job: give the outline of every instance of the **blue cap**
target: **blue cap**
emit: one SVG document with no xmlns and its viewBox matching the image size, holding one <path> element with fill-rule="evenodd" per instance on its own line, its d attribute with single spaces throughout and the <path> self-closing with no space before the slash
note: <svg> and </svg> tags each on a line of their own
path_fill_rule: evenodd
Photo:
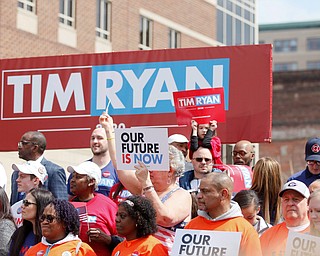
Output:
<svg viewBox="0 0 320 256">
<path fill-rule="evenodd" d="M 319 161 L 320 163 L 320 138 L 312 138 L 307 141 L 305 151 L 305 160 L 308 161 Z"/>
</svg>

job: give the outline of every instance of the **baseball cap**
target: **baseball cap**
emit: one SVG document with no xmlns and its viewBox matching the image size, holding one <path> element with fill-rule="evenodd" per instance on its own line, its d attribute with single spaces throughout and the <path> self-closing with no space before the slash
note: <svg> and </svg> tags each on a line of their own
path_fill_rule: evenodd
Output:
<svg viewBox="0 0 320 256">
<path fill-rule="evenodd" d="M 286 183 L 285 183 L 282 189 L 279 194 L 280 197 L 282 197 L 285 191 L 289 190 L 293 190 L 298 192 L 303 196 L 306 198 L 307 198 L 311 195 L 310 194 L 308 187 L 302 182 L 297 180 L 292 180 Z"/>
<path fill-rule="evenodd" d="M 43 185 L 46 180 L 47 180 L 48 176 L 46 169 L 40 162 L 34 161 L 28 161 L 28 162 L 21 164 L 12 164 L 12 166 L 13 170 L 22 172 L 23 173 L 28 174 L 32 174 L 36 176 L 40 181 Z"/>
<path fill-rule="evenodd" d="M 308 161 L 312 160 L 315 161 L 320 161 L 320 138 L 312 138 L 307 141 L 305 151 L 305 160 Z"/>
<path fill-rule="evenodd" d="M 82 174 L 87 175 L 91 178 L 95 179 L 98 185 L 100 183 L 101 179 L 101 171 L 98 165 L 90 161 L 86 161 L 76 166 L 68 166 L 67 169 L 69 173 L 77 172 L 78 174 Z"/>
<path fill-rule="evenodd" d="M 169 136 L 168 140 L 168 144 L 170 144 L 174 142 L 183 143 L 187 143 L 189 142 L 187 138 L 183 135 L 181 134 L 174 134 L 170 136 Z"/>
</svg>

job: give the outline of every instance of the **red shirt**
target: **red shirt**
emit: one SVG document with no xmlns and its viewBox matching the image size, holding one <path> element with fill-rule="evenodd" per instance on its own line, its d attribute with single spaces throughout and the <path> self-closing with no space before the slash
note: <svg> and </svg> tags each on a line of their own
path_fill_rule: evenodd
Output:
<svg viewBox="0 0 320 256">
<path fill-rule="evenodd" d="M 99 242 L 93 241 L 89 241 L 89 236 L 88 238 L 87 232 L 89 228 L 98 228 L 104 232 L 109 235 L 116 235 L 115 219 L 117 211 L 117 205 L 109 198 L 103 195 L 98 193 L 94 193 L 94 198 L 87 202 L 83 202 L 86 206 L 86 214 L 83 214 L 85 217 L 80 218 L 80 231 L 79 238 L 84 242 L 89 244 L 93 249 L 97 255 L 111 255 L 111 251 L 107 247 L 107 245 Z M 77 198 L 75 197 L 71 199 L 71 202 Z"/>
</svg>

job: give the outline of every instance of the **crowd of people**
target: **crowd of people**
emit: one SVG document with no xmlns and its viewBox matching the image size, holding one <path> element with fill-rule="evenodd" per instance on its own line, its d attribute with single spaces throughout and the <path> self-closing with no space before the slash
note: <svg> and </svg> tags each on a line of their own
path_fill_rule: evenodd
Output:
<svg viewBox="0 0 320 256">
<path fill-rule="evenodd" d="M 306 169 L 295 174 L 286 181 L 282 181 L 280 164 L 276 160 L 269 157 L 262 157 L 253 165 L 255 154 L 254 145 L 249 140 L 238 140 L 232 151 L 233 165 L 226 165 L 221 160 L 221 140 L 216 136 L 217 122 L 212 120 L 207 124 L 198 124 L 194 119 L 191 123 L 191 134 L 189 139 L 181 134 L 173 134 L 168 139 L 169 168 L 165 171 L 148 170 L 147 166 L 140 161 L 134 166 L 135 170 L 122 170 L 117 167 L 115 136 L 112 117 L 104 112 L 99 119 L 99 124 L 93 131 L 89 140 L 93 158 L 66 168 L 69 178 L 63 168 L 45 158 L 46 138 L 41 132 L 29 131 L 23 134 L 18 144 L 18 156 L 27 162 L 12 165 L 11 188 L 10 201 L 5 191 L 6 180 L 1 179 L 0 188 L 0 255 L 20 256 L 27 255 L 108 255 L 112 256 L 135 255 L 171 255 L 175 240 L 175 234 L 178 229 L 228 232 L 241 232 L 239 255 L 284 255 L 289 231 L 307 234 L 320 237 L 320 138 L 312 138 L 307 141 L 305 151 Z"/>
</svg>

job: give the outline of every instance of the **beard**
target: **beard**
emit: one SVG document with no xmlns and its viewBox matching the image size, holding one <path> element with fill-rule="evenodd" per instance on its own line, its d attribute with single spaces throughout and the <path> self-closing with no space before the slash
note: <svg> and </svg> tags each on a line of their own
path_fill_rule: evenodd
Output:
<svg viewBox="0 0 320 256">
<path fill-rule="evenodd" d="M 105 154 L 107 151 L 107 149 L 97 148 L 93 149 L 95 148 L 91 148 L 91 150 L 93 154 L 93 155 L 97 156 Z"/>
</svg>

